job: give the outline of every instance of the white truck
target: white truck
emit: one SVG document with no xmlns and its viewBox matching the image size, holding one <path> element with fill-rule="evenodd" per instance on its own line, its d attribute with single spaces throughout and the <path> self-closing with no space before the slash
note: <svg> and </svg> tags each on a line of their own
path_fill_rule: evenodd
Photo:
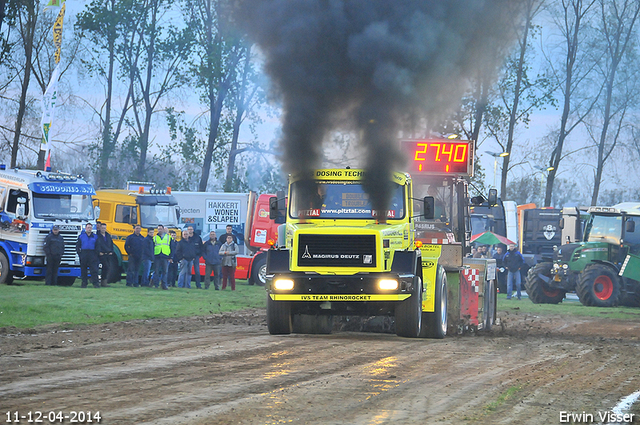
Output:
<svg viewBox="0 0 640 425">
<path fill-rule="evenodd" d="M 255 192 L 243 193 L 185 192 L 173 191 L 173 195 L 177 200 L 180 211 L 180 225 L 182 229 L 192 225 L 195 231 L 200 233 L 203 240 L 208 240 L 210 231 L 215 231 L 218 238 L 226 232 L 226 226 L 231 225 L 240 249 L 240 254 L 237 258 L 236 279 L 249 280 L 250 284 L 264 285 L 266 281 L 266 253 L 270 246 L 269 242 L 277 238 L 277 223 L 269 218 L 269 199 L 271 195 L 265 194 L 258 196 Z M 205 270 L 205 265 L 202 259 L 200 265 L 201 275 Z"/>
<path fill-rule="evenodd" d="M 79 260 L 76 250 L 76 240 L 87 223 L 95 224 L 95 217 L 98 212 L 92 205 L 92 197 L 95 193 L 93 186 L 81 177 L 57 172 L 26 170 L 16 168 L 7 170 L 4 165 L 0 165 L 0 283 L 11 283 L 13 279 L 36 278 L 44 278 L 46 270 L 44 247 L 44 240 L 54 225 L 58 225 L 65 242 L 65 248 L 59 271 L 58 284 L 70 287 L 80 274 Z"/>
</svg>

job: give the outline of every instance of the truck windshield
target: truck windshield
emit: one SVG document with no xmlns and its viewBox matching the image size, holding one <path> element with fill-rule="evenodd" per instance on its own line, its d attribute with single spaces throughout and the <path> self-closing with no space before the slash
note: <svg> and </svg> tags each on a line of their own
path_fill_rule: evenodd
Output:
<svg viewBox="0 0 640 425">
<path fill-rule="evenodd" d="M 33 192 L 33 197 L 34 217 L 42 219 L 51 219 L 90 221 L 94 219 L 94 214 L 91 196 L 87 195 L 42 194 Z"/>
<path fill-rule="evenodd" d="M 483 233 L 487 231 L 492 231 L 492 220 L 488 216 L 484 215 L 479 215 L 471 214 L 471 220 L 472 236 Z"/>
<path fill-rule="evenodd" d="M 141 226 L 145 228 L 151 227 L 155 227 L 160 224 L 170 227 L 177 227 L 176 205 L 140 205 L 141 221 Z"/>
<path fill-rule="evenodd" d="M 592 215 L 592 216 L 587 226 L 586 233 L 588 235 L 586 239 L 589 242 L 607 242 L 613 244 L 619 244 L 622 230 L 622 216 L 596 215 Z"/>
<path fill-rule="evenodd" d="M 300 188 L 295 182 L 291 186 L 290 216 L 294 218 L 301 218 L 299 217 L 330 219 L 376 219 L 377 211 L 373 210 L 368 196 L 364 191 L 360 182 L 340 181 L 338 182 L 324 182 L 317 184 L 318 192 L 309 204 L 304 205 L 299 192 Z M 387 214 L 387 219 L 403 219 L 406 212 L 403 186 L 394 183 L 391 200 Z"/>
</svg>

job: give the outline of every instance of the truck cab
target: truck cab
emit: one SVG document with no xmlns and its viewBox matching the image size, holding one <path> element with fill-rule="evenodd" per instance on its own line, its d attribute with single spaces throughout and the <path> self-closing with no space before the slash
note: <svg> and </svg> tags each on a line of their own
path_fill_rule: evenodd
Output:
<svg viewBox="0 0 640 425">
<path fill-rule="evenodd" d="M 126 238 L 133 232 L 136 225 L 140 225 L 142 229 L 141 235 L 146 236 L 148 228 L 156 228 L 159 224 L 176 231 L 179 239 L 181 234 L 178 227 L 179 211 L 177 201 L 171 194 L 171 190 L 150 188 L 140 184 L 130 189 L 107 189 L 97 190 L 94 199 L 94 204 L 100 208 L 100 222 L 107 224 L 107 231 L 111 234 L 116 250 L 119 266 L 125 269 L 128 256 L 124 248 Z"/>
<path fill-rule="evenodd" d="M 75 245 L 78 237 L 87 223 L 95 224 L 95 213 L 92 204 L 92 197 L 95 193 L 93 186 L 78 176 L 57 172 L 15 169 L 6 170 L 4 165 L 0 165 L 0 283 L 10 283 L 13 279 L 34 278 L 45 278 L 45 266 L 44 241 L 54 225 L 58 225 L 65 242 L 64 254 L 60 265 L 58 283 L 65 286 L 72 285 L 76 277 L 80 276 L 80 265 Z"/>
<path fill-rule="evenodd" d="M 371 202 L 362 185 L 363 169 L 325 169 L 313 171 L 312 180 L 307 176 L 290 176 L 286 224 L 279 238 L 280 249 L 269 250 L 267 258 L 267 290 L 268 326 L 271 333 L 288 333 L 299 327 L 303 332 L 318 333 L 331 332 L 331 315 L 392 315 L 396 317 L 397 334 L 418 337 L 421 327 L 422 283 L 421 252 L 414 244 L 415 240 L 411 179 L 408 174 L 394 173 L 391 178 L 391 199 L 387 209 L 379 211 L 372 208 Z M 276 219 L 278 215 L 277 200 L 273 198 L 270 218 Z"/>
</svg>

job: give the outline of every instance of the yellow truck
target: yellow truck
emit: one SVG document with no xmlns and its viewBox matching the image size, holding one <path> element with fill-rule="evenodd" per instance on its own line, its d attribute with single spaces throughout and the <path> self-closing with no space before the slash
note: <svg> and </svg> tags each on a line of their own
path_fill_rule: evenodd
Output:
<svg viewBox="0 0 640 425">
<path fill-rule="evenodd" d="M 434 140 L 412 140 L 401 143 L 409 158 L 410 173 L 393 173 L 390 177 L 392 192 L 387 210 L 375 211 L 362 185 L 365 170 L 352 169 L 316 169 L 311 176 L 289 176 L 288 206 L 278 198 L 270 199 L 270 216 L 274 219 L 284 214 L 286 222 L 279 230 L 278 244 L 267 253 L 267 323 L 270 334 L 307 333 L 331 333 L 334 316 L 393 316 L 398 336 L 443 338 L 448 332 L 490 328 L 495 319 L 495 259 L 465 259 L 470 250 L 470 223 L 467 181 L 473 170 L 473 143 L 468 141 Z M 421 198 L 414 198 L 414 193 L 421 193 Z"/>
<path fill-rule="evenodd" d="M 155 189 L 152 183 L 127 182 L 128 189 L 107 189 L 97 190 L 93 200 L 94 205 L 100 208 L 99 222 L 107 224 L 107 230 L 111 235 L 115 246 L 116 254 L 121 271 L 126 270 L 128 256 L 124 248 L 126 238 L 134 232 L 134 228 L 138 223 L 142 228 L 142 235 L 146 236 L 148 228 L 156 228 L 159 224 L 176 231 L 178 238 L 182 235 L 178 227 L 179 209 L 176 199 L 171 194 L 171 189 Z"/>
</svg>

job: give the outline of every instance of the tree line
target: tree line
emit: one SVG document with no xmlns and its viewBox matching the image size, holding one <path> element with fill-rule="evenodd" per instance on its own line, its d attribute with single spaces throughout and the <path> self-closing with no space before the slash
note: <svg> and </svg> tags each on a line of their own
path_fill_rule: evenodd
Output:
<svg viewBox="0 0 640 425">
<path fill-rule="evenodd" d="M 60 79 L 59 108 L 54 121 L 54 163 L 91 176 L 96 187 L 123 187 L 125 180 L 151 180 L 185 190 L 273 190 L 282 184 L 275 140 L 260 140 L 252 129 L 275 110 L 271 109 L 264 75 L 260 69 L 260 53 L 234 23 L 231 0 L 95 0 L 76 3 L 67 10 L 62 51 L 64 65 Z M 458 108 L 440 123 L 426 123 L 418 117 L 407 117 L 407 133 L 456 133 L 477 141 L 477 153 L 507 154 L 495 159 L 499 169 L 498 188 L 503 198 L 555 207 L 571 202 L 612 203 L 639 196 L 638 190 L 626 182 L 640 156 L 640 142 L 636 142 L 639 103 L 638 22 L 640 3 L 636 0 L 523 0 L 515 3 L 512 11 L 515 42 L 494 46 L 495 56 L 502 58 L 500 69 L 485 69 L 479 63 Z M 45 2 L 33 0 L 0 0 L 0 153 L 11 166 L 36 166 L 41 139 L 40 102 L 54 67 L 51 28 L 57 12 L 43 12 Z M 543 114 L 549 118 L 539 135 L 523 137 L 533 117 Z M 358 139 L 338 132 L 335 140 Z M 241 128 L 252 135 L 251 139 L 241 138 Z M 480 188 L 492 185 L 490 181 L 477 181 Z M 340 159 L 327 154 L 328 164 Z M 348 142 L 338 156 L 350 151 Z"/>
</svg>

